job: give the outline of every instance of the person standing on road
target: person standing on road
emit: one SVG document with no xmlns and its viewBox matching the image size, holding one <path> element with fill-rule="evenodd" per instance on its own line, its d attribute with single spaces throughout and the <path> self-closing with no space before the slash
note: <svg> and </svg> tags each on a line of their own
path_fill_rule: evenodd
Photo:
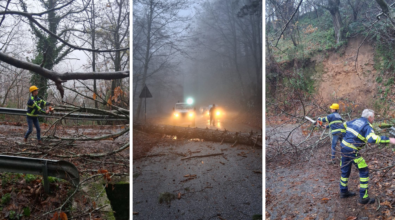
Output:
<svg viewBox="0 0 395 220">
<path fill-rule="evenodd" d="M 329 162 L 333 164 L 335 163 L 335 159 L 336 149 L 337 142 L 341 142 L 342 141 L 342 137 L 343 135 L 346 131 L 343 124 L 343 120 L 339 113 L 338 112 L 339 106 L 337 103 L 333 103 L 330 107 L 332 113 L 327 116 L 322 118 L 318 118 L 319 121 L 323 122 L 327 122 L 329 123 L 328 127 L 330 127 L 332 132 L 333 139 L 332 140 L 331 151 L 332 149 L 331 155 L 331 159 Z"/>
<path fill-rule="evenodd" d="M 28 130 L 25 135 L 24 137 L 24 141 L 26 144 L 28 136 L 32 133 L 33 129 L 33 123 L 35 127 L 37 132 L 37 136 L 38 144 L 42 144 L 42 142 L 40 136 L 40 127 L 38 119 L 38 114 L 41 113 L 48 114 L 49 110 L 44 111 L 42 108 L 46 106 L 48 106 L 52 104 L 41 99 L 37 96 L 38 94 L 38 89 L 36 86 L 32 86 L 28 89 L 31 94 L 31 96 L 27 103 L 27 116 Z"/>
<path fill-rule="evenodd" d="M 213 124 L 211 125 L 215 126 L 215 104 L 212 104 L 214 105 L 210 108 L 209 112 L 210 116 L 210 125 Z"/>
<path fill-rule="evenodd" d="M 344 198 L 357 195 L 356 193 L 348 191 L 348 181 L 351 171 L 352 164 L 355 164 L 359 171 L 360 181 L 360 194 L 359 203 L 364 204 L 371 204 L 375 202 L 375 198 L 369 198 L 368 193 L 368 188 L 369 174 L 368 165 L 358 152 L 361 149 L 368 143 L 385 144 L 395 144 L 395 138 L 389 138 L 385 136 L 377 136 L 374 132 L 372 124 L 374 120 L 374 111 L 370 109 L 365 109 L 362 113 L 362 117 L 345 123 L 346 132 L 341 143 L 341 156 L 342 154 L 341 165 L 340 197 Z"/>
</svg>

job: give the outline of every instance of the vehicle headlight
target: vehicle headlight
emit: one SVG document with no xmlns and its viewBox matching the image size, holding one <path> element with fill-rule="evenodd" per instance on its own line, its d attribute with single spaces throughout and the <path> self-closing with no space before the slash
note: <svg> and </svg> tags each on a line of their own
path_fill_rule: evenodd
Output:
<svg viewBox="0 0 395 220">
<path fill-rule="evenodd" d="M 193 113 L 189 113 L 189 116 L 192 117 L 193 115 Z"/>
<path fill-rule="evenodd" d="M 174 116 L 177 117 L 180 115 L 177 113 L 175 113 Z"/>
<path fill-rule="evenodd" d="M 216 115 L 220 115 L 220 112 L 218 111 L 217 110 Z"/>
</svg>

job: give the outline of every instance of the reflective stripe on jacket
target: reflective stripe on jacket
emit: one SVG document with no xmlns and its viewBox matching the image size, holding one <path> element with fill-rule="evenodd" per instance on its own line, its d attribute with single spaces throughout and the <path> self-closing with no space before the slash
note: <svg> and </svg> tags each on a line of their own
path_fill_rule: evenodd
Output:
<svg viewBox="0 0 395 220">
<path fill-rule="evenodd" d="M 317 119 L 323 122 L 328 122 L 333 134 L 345 133 L 346 131 L 343 124 L 343 120 L 338 112 L 333 112 L 333 113 L 327 116 L 322 118 L 319 118 Z"/>
<path fill-rule="evenodd" d="M 341 143 L 342 148 L 343 147 L 347 147 L 351 148 L 355 150 L 360 150 L 367 143 L 376 143 L 387 144 L 390 142 L 388 137 L 384 136 L 379 136 L 374 133 L 373 127 L 366 118 L 361 117 L 361 118 L 345 123 L 346 132 Z"/>
<path fill-rule="evenodd" d="M 47 105 L 47 102 L 37 97 L 35 99 L 34 96 L 31 96 L 27 103 L 27 115 L 31 117 L 37 117 L 39 113 L 46 113 L 42 108 Z"/>
</svg>

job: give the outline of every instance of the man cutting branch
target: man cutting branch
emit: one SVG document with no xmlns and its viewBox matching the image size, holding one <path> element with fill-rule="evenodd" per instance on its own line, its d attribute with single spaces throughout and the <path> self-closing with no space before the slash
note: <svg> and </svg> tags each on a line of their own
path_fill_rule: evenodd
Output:
<svg viewBox="0 0 395 220">
<path fill-rule="evenodd" d="M 332 136 L 333 136 L 331 148 L 332 152 L 331 156 L 331 160 L 330 162 L 334 163 L 335 161 L 336 146 L 338 141 L 341 142 L 342 140 L 342 134 L 345 133 L 345 129 L 343 125 L 343 120 L 341 116 L 338 112 L 339 106 L 337 103 L 333 103 L 330 107 L 332 113 L 327 116 L 322 118 L 318 118 L 318 121 L 324 122 L 328 122 L 332 132 Z"/>
<path fill-rule="evenodd" d="M 38 114 L 42 113 L 44 114 L 48 114 L 50 110 L 43 110 L 42 108 L 46 106 L 50 106 L 52 104 L 41 99 L 37 96 L 38 94 L 38 88 L 35 86 L 31 86 L 28 91 L 32 94 L 30 98 L 27 103 L 27 116 L 28 130 L 24 138 L 24 142 L 28 142 L 27 141 L 28 136 L 32 133 L 33 129 L 33 123 L 35 127 L 37 132 L 37 136 L 38 144 L 42 144 L 42 142 L 40 136 L 40 127 L 38 119 Z"/>
</svg>

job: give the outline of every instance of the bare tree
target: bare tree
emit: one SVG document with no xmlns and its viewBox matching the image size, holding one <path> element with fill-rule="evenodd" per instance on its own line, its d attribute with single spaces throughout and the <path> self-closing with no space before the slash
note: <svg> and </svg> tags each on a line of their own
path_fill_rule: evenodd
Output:
<svg viewBox="0 0 395 220">
<path fill-rule="evenodd" d="M 63 98 L 64 92 L 61 83 L 72 79 L 105 79 L 123 78 L 128 77 L 130 71 L 117 72 L 113 73 L 109 72 L 105 73 L 71 73 L 61 74 L 52 70 L 53 66 L 61 61 L 68 54 L 71 49 L 77 50 L 101 52 L 108 52 L 125 51 L 129 48 L 107 49 L 102 50 L 86 48 L 82 46 L 78 46 L 74 43 L 70 43 L 69 35 L 67 33 L 72 29 L 65 24 L 65 28 L 57 35 L 57 25 L 61 25 L 58 22 L 70 15 L 80 12 L 88 7 L 89 2 L 77 2 L 77 0 L 72 0 L 68 2 L 63 2 L 55 0 L 50 0 L 46 6 L 47 10 L 42 12 L 34 13 L 29 13 L 27 5 L 22 0 L 21 3 L 23 11 L 18 11 L 8 10 L 0 11 L 0 16 L 6 17 L 9 16 L 16 16 L 28 19 L 30 26 L 36 35 L 40 35 L 39 45 L 42 50 L 38 53 L 40 59 L 32 63 L 17 59 L 5 53 L 4 48 L 0 54 L 0 60 L 16 67 L 32 71 L 38 74 L 54 81 Z M 41 19 L 37 19 L 42 16 L 46 16 L 50 17 L 49 28 L 45 28 L 45 24 L 40 23 Z M 79 6 L 71 7 L 73 3 L 77 4 Z M 64 45 L 57 46 L 58 41 Z M 60 11 L 61 14 L 55 14 L 56 11 Z M 48 66 L 45 66 L 47 62 Z M 83 3 L 79 5 L 78 3 Z"/>
<path fill-rule="evenodd" d="M 140 39 L 141 41 L 140 48 L 134 54 L 133 58 L 137 65 L 141 65 L 141 72 L 136 72 L 138 75 L 138 81 L 141 81 L 141 86 L 145 85 L 148 78 L 157 73 L 168 68 L 176 55 L 182 52 L 181 45 L 183 38 L 178 36 L 186 29 L 183 27 L 188 19 L 179 15 L 179 11 L 186 8 L 189 3 L 185 0 L 173 0 L 169 1 L 157 0 L 139 0 L 135 2 L 134 7 L 136 11 L 141 12 L 135 14 L 134 25 L 134 34 L 141 33 Z M 138 105 L 136 115 L 136 120 L 139 120 L 142 105 L 142 101 L 140 98 Z M 137 85 L 135 85 L 135 89 L 137 89 Z"/>
<path fill-rule="evenodd" d="M 99 30 L 96 31 L 96 35 L 100 44 L 107 48 L 112 48 L 119 49 L 123 46 L 129 47 L 129 0 L 117 0 L 113 1 L 107 0 L 105 11 L 103 17 L 99 20 L 100 25 L 98 26 Z M 112 53 L 103 54 L 104 59 L 109 59 L 112 61 L 112 65 L 111 69 L 114 69 L 114 71 L 121 71 L 129 68 L 129 55 L 128 51 L 121 51 L 119 50 Z M 117 79 L 112 80 L 111 92 L 111 96 L 114 96 L 114 91 L 116 87 L 121 86 L 121 80 Z"/>
</svg>

